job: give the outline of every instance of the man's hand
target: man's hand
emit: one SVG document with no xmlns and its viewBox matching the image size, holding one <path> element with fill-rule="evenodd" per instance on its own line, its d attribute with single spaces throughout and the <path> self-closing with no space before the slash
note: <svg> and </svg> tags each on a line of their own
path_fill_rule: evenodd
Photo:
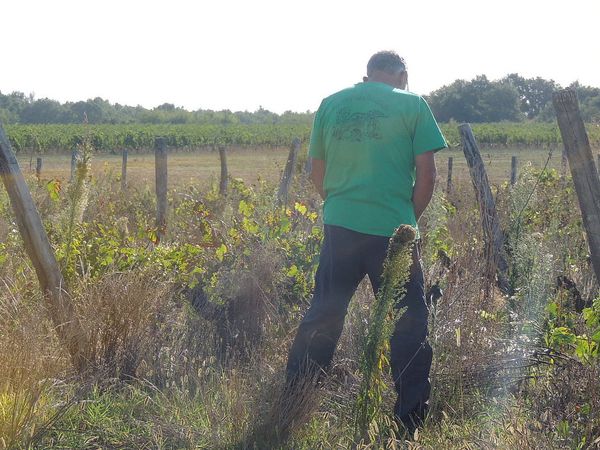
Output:
<svg viewBox="0 0 600 450">
<path fill-rule="evenodd" d="M 430 201 L 434 190 L 436 175 L 436 168 L 433 150 L 429 151 L 415 157 L 416 175 L 415 183 L 413 193 L 413 201 L 416 219 L 418 220 L 426 208 Z"/>
<path fill-rule="evenodd" d="M 315 159 L 313 157 L 312 162 L 310 178 L 322 199 L 325 200 L 326 195 L 324 191 L 323 185 L 326 167 L 325 166 L 325 160 Z"/>
</svg>

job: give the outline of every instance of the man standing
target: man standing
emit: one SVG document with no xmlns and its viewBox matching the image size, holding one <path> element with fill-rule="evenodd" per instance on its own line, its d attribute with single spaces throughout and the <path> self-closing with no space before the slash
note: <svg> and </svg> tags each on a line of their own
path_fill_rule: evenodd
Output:
<svg viewBox="0 0 600 450">
<path fill-rule="evenodd" d="M 312 158 L 312 180 L 324 201 L 323 211 L 324 237 L 311 305 L 300 325 L 289 354 L 287 369 L 287 381 L 292 384 L 299 376 L 319 370 L 326 370 L 330 364 L 342 329 L 349 302 L 362 278 L 367 274 L 376 293 L 379 287 L 389 239 L 400 224 L 415 226 L 432 197 L 436 173 L 434 153 L 447 145 L 426 102 L 419 96 L 405 91 L 408 79 L 405 61 L 394 52 L 384 51 L 374 54 L 369 61 L 364 82 L 336 93 L 323 100 L 315 116 L 308 155 Z M 398 300 L 398 307 L 406 307 L 406 311 L 398 321 L 391 339 L 391 368 L 398 397 L 393 413 L 411 432 L 423 422 L 430 392 L 429 373 L 433 353 L 426 339 L 428 313 L 425 301 L 423 272 L 416 246 L 405 296 Z"/>
</svg>

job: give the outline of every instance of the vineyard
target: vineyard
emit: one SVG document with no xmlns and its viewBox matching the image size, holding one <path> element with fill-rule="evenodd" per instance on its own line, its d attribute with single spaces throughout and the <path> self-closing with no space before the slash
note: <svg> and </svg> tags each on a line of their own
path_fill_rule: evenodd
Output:
<svg viewBox="0 0 600 450">
<path fill-rule="evenodd" d="M 70 152 L 88 136 L 97 152 L 114 152 L 125 148 L 135 150 L 146 150 L 152 148 L 156 136 L 165 137 L 169 147 L 189 150 L 219 145 L 254 146 L 287 146 L 295 136 L 306 142 L 310 134 L 310 126 L 298 125 L 146 125 L 10 125 L 5 128 L 12 145 L 17 154 L 21 152 L 36 152 L 40 154 L 48 152 Z M 545 147 L 559 144 L 561 140 L 558 128 L 555 124 L 539 123 L 492 123 L 488 124 L 474 124 L 473 129 L 479 143 L 485 146 L 526 146 Z M 441 124 L 442 131 L 452 147 L 460 143 L 456 123 Z M 588 124 L 587 129 L 592 146 L 600 147 L 600 126 L 596 124 Z"/>
</svg>

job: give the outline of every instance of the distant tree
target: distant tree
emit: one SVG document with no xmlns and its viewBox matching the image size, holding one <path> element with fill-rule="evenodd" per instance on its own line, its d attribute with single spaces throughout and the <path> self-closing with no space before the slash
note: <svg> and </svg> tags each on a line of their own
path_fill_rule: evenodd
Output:
<svg viewBox="0 0 600 450">
<path fill-rule="evenodd" d="M 27 104 L 21 113 L 21 122 L 26 123 L 36 123 L 40 124 L 53 123 L 65 123 L 66 113 L 66 108 L 57 101 L 45 98 L 43 99 L 35 100 L 31 103 Z"/>
<path fill-rule="evenodd" d="M 0 119 L 4 123 L 16 123 L 20 121 L 22 113 L 29 103 L 28 99 L 23 92 L 13 92 L 7 95 L 0 93 L 0 115 Z"/>
<path fill-rule="evenodd" d="M 518 92 L 512 85 L 499 81 L 489 81 L 485 75 L 480 75 L 470 81 L 458 80 L 431 93 L 427 98 L 429 104 L 437 119 L 443 123 L 452 120 L 467 122 L 516 121 L 521 119 L 518 103 Z"/>
<path fill-rule="evenodd" d="M 170 103 L 163 103 L 155 108 L 155 110 L 164 111 L 174 111 L 176 108 L 174 104 Z"/>
<path fill-rule="evenodd" d="M 552 102 L 552 93 L 561 88 L 554 80 L 546 80 L 540 77 L 532 78 L 526 78 L 519 76 L 516 72 L 507 76 L 501 80 L 513 85 L 518 91 L 520 103 L 520 110 L 527 115 L 527 118 L 532 119 L 538 116 L 545 107 Z"/>
<path fill-rule="evenodd" d="M 578 82 L 574 82 L 567 87 L 575 90 L 577 94 L 580 109 L 582 117 L 585 122 L 589 122 L 600 123 L 600 88 L 582 85 Z M 556 120 L 555 112 L 552 104 L 550 101 L 541 112 L 537 118 L 540 121 L 544 121 L 548 122 Z"/>
</svg>

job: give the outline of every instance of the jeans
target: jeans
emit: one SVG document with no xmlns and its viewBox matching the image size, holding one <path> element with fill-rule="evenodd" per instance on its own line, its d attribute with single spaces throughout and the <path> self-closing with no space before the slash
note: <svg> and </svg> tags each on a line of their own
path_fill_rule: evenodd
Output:
<svg viewBox="0 0 600 450">
<path fill-rule="evenodd" d="M 375 293 L 379 290 L 389 238 L 360 233 L 337 226 L 324 225 L 324 237 L 311 305 L 300 324 L 289 354 L 286 372 L 288 384 L 300 375 L 315 369 L 326 371 L 330 365 L 339 338 L 341 334 L 349 302 L 361 280 L 368 275 Z M 429 374 L 432 360 L 432 350 L 427 341 L 427 331 L 428 311 L 425 300 L 423 273 L 418 250 L 415 246 L 409 280 L 405 286 L 406 294 L 395 303 L 397 308 L 407 307 L 404 313 L 397 322 L 391 338 L 391 367 L 396 391 L 398 395 L 393 414 L 409 428 L 422 421 L 426 410 L 430 392 Z"/>
</svg>

